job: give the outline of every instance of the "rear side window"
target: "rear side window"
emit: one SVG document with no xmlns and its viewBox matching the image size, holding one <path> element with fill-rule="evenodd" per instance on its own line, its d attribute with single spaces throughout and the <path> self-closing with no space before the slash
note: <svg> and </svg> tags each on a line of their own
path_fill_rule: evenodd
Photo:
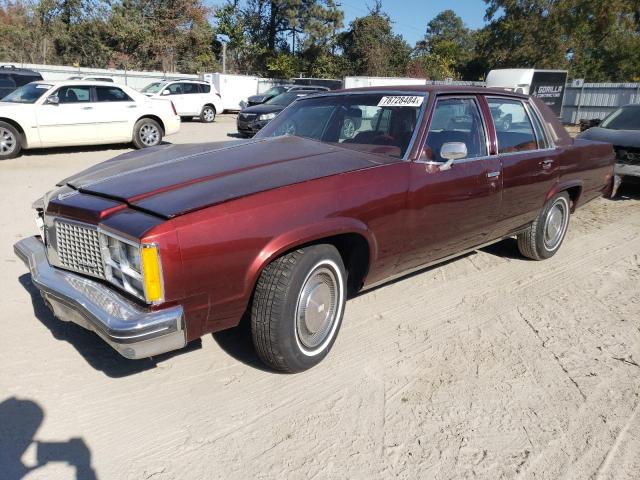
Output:
<svg viewBox="0 0 640 480">
<path fill-rule="evenodd" d="M 183 83 L 182 85 L 183 93 L 186 94 L 195 94 L 200 93 L 199 91 L 198 84 L 194 83 Z"/>
<path fill-rule="evenodd" d="M 12 78 L 10 76 L 6 76 L 0 75 L 0 88 L 10 88 L 12 89 L 16 87 L 16 85 Z"/>
<path fill-rule="evenodd" d="M 133 100 L 123 91 L 119 88 L 115 87 L 107 87 L 97 86 L 96 88 L 97 102 L 129 102 Z"/>
<path fill-rule="evenodd" d="M 527 105 L 527 111 L 529 112 L 530 118 L 532 121 L 536 137 L 537 138 L 538 148 L 542 149 L 551 147 L 543 128 L 541 122 L 536 113 L 531 106 L 532 105 Z"/>
<path fill-rule="evenodd" d="M 522 102 L 517 100 L 496 98 L 487 98 L 496 131 L 498 142 L 498 153 L 502 154 L 526 151 L 536 150 L 538 147 L 534 131 L 524 106 Z"/>
<path fill-rule="evenodd" d="M 210 93 L 211 89 L 211 86 L 208 84 L 199 84 L 201 93 Z"/>
<path fill-rule="evenodd" d="M 441 149 L 444 144 L 454 142 L 464 143 L 467 149 L 467 158 L 474 158 L 487 156 L 486 136 L 480 112 L 476 101 L 472 98 L 445 98 L 438 100 L 432 117 L 424 151 L 428 160 L 441 162 L 446 161 L 440 154 Z"/>
</svg>

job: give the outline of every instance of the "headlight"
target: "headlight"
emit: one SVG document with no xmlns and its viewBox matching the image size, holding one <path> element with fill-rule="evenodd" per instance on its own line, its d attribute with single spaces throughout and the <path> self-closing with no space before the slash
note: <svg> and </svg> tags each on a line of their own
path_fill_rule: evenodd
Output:
<svg viewBox="0 0 640 480">
<path fill-rule="evenodd" d="M 160 259 L 157 244 L 139 244 L 104 231 L 100 231 L 100 240 L 105 268 L 105 275 L 107 280 L 133 295 L 149 303 L 160 303 L 163 299 L 163 290 Z"/>
<path fill-rule="evenodd" d="M 263 114 L 258 117 L 258 119 L 264 121 L 266 120 L 270 120 L 276 117 L 276 113 L 269 113 L 267 114 Z"/>
</svg>

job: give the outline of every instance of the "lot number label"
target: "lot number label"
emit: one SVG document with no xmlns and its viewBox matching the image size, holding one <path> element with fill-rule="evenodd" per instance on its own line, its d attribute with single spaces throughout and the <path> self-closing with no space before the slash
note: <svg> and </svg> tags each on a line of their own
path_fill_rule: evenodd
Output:
<svg viewBox="0 0 640 480">
<path fill-rule="evenodd" d="M 378 106 L 383 107 L 419 107 L 422 105 L 424 98 L 423 96 L 384 96 L 379 100 Z"/>
</svg>

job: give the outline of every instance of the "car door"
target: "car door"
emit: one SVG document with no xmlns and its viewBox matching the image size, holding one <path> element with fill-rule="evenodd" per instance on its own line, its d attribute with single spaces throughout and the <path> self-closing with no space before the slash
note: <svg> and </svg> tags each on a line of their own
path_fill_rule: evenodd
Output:
<svg viewBox="0 0 640 480">
<path fill-rule="evenodd" d="M 204 104 L 205 103 L 203 99 L 204 95 L 200 92 L 199 84 L 190 82 L 183 82 L 182 85 L 183 97 L 184 95 L 185 108 L 187 109 L 187 113 L 194 115 L 200 114 L 201 111 Z"/>
<path fill-rule="evenodd" d="M 527 100 L 495 96 L 486 96 L 495 129 L 498 153 L 502 163 L 503 199 L 499 220 L 496 225 L 496 233 L 504 235 L 531 222 L 541 211 L 547 194 L 558 179 L 559 152 L 552 147 L 544 132 L 542 125 L 535 112 Z"/>
<path fill-rule="evenodd" d="M 464 96 L 440 96 L 435 101 L 427 135 L 419 159 L 411 163 L 411 167 L 407 202 L 408 212 L 406 253 L 399 261 L 398 271 L 403 271 L 459 253 L 489 241 L 500 211 L 501 195 L 501 170 L 500 161 L 495 155 L 491 155 L 487 132 L 486 119 L 480 106 L 480 99 L 474 95 Z M 466 156 L 447 164 L 447 159 L 442 156 L 443 151 L 455 144 L 464 144 L 467 152 Z"/>
<path fill-rule="evenodd" d="M 101 134 L 100 130 L 95 126 L 98 120 L 92 95 L 92 87 L 88 85 L 67 85 L 59 88 L 53 92 L 40 104 L 36 106 L 36 115 L 41 142 L 43 146 L 81 145 L 94 143 Z M 53 102 L 47 100 L 53 97 Z"/>
<path fill-rule="evenodd" d="M 95 91 L 96 95 L 95 110 L 100 123 L 101 136 L 100 140 L 104 143 L 108 142 L 125 141 L 131 140 L 132 136 L 132 127 L 138 117 L 137 113 L 138 107 L 135 101 L 128 96 L 121 88 L 114 86 L 96 86 Z"/>
<path fill-rule="evenodd" d="M 168 85 L 164 87 L 163 92 L 167 91 L 169 92 L 168 96 L 163 95 L 164 98 L 170 99 L 173 103 L 175 107 L 178 114 L 182 116 L 190 115 L 191 113 L 189 110 L 188 99 L 183 93 L 182 83 L 176 82 Z"/>
</svg>

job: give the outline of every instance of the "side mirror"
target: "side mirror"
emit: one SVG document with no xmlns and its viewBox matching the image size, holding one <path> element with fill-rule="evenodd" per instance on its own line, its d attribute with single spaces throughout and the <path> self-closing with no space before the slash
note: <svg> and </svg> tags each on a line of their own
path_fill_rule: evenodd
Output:
<svg viewBox="0 0 640 480">
<path fill-rule="evenodd" d="M 162 91 L 161 95 L 166 96 L 166 95 L 170 95 L 171 94 L 170 90 L 166 89 Z"/>
<path fill-rule="evenodd" d="M 56 95 L 51 95 L 46 99 L 45 104 L 52 105 L 59 105 L 60 101 L 58 96 Z"/>
<path fill-rule="evenodd" d="M 466 158 L 468 154 L 467 148 L 465 143 L 461 142 L 447 142 L 442 145 L 440 152 L 441 157 L 447 160 L 440 168 L 441 171 L 450 169 L 454 161 L 460 159 Z"/>
</svg>

